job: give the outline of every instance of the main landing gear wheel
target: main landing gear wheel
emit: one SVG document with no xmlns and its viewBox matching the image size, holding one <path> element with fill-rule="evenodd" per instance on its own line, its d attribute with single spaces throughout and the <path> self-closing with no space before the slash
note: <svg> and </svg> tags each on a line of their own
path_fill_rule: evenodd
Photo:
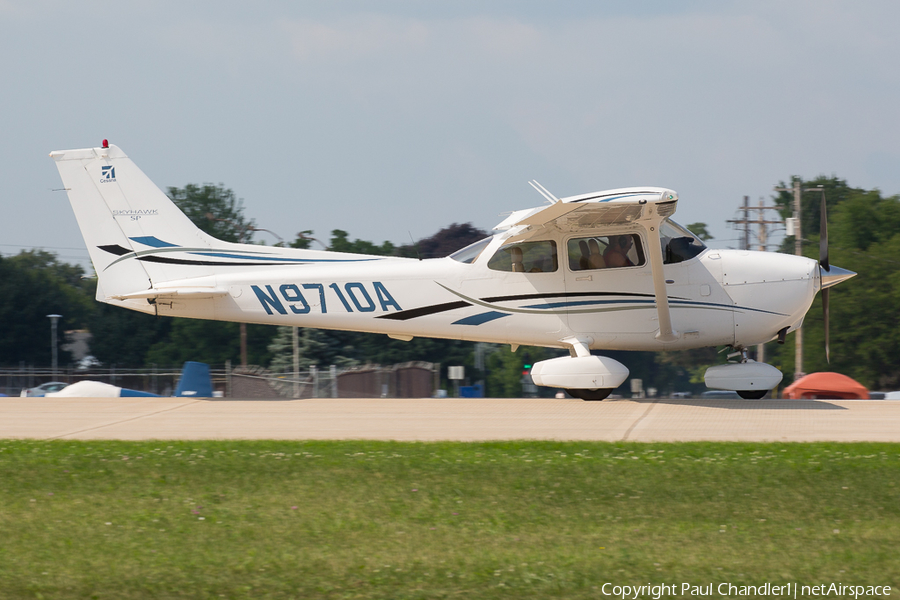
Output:
<svg viewBox="0 0 900 600">
<path fill-rule="evenodd" d="M 610 388 L 602 388 L 600 389 L 567 389 L 568 393 L 585 401 L 599 401 L 603 400 L 609 396 L 613 390 Z"/>
<path fill-rule="evenodd" d="M 739 390 L 735 392 L 742 398 L 745 399 L 762 399 L 766 394 L 770 390 Z"/>
</svg>

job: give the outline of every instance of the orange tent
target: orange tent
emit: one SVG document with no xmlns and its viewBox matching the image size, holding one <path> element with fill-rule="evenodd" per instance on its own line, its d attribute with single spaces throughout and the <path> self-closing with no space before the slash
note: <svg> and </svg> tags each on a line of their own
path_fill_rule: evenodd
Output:
<svg viewBox="0 0 900 600">
<path fill-rule="evenodd" d="M 783 398 L 794 399 L 869 399 L 868 389 L 851 378 L 841 374 L 832 372 L 820 372 L 810 374 L 801 378 L 790 385 L 783 390 Z"/>
</svg>

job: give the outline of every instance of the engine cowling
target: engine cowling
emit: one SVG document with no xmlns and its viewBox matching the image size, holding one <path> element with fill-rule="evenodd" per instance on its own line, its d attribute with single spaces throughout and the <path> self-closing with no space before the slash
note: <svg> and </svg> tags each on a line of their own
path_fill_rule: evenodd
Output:
<svg viewBox="0 0 900 600">
<path fill-rule="evenodd" d="M 609 357 L 591 355 L 578 357 L 561 357 L 537 362 L 533 366 L 530 373 L 534 383 L 541 386 L 556 387 L 567 389 L 613 389 L 621 385 L 628 378 L 629 370 L 623 364 Z"/>
</svg>

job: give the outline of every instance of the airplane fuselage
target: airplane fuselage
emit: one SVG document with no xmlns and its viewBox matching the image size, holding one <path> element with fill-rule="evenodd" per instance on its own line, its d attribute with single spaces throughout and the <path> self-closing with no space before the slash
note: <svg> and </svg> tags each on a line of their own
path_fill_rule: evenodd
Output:
<svg viewBox="0 0 900 600">
<path fill-rule="evenodd" d="M 746 346 L 771 340 L 783 327 L 792 330 L 800 324 L 818 288 L 816 262 L 784 254 L 708 249 L 689 260 L 665 266 L 666 286 L 677 340 L 664 342 L 655 337 L 659 327 L 650 265 L 575 271 L 563 256 L 553 272 L 499 272 L 488 267 L 489 258 L 504 242 L 499 234 L 470 265 L 451 258 L 421 260 L 350 255 L 340 262 L 294 264 L 289 266 L 221 267 L 208 284 L 228 294 L 187 300 L 128 301 L 131 307 L 162 315 L 380 333 L 403 339 L 419 336 L 565 348 L 562 339 L 579 338 L 595 349 L 636 350 L 682 349 L 721 345 Z M 542 236 L 555 241 L 557 248 L 567 248 L 566 237 Z"/>
<path fill-rule="evenodd" d="M 379 333 L 401 340 L 430 337 L 569 349 L 569 355 L 535 362 L 530 373 L 536 384 L 564 388 L 588 401 L 602 399 L 629 377 L 627 368 L 613 359 L 592 354 L 591 349 L 632 350 L 671 350 L 724 345 L 739 350 L 740 362 L 708 367 L 705 378 L 710 388 L 738 390 L 744 397 L 761 397 L 781 381 L 780 370 L 748 358 L 746 347 L 778 338 L 799 327 L 818 290 L 828 288 L 854 274 L 829 265 L 825 251 L 819 261 L 783 254 L 709 249 L 696 236 L 671 220 L 679 199 L 674 190 L 652 187 L 618 188 L 559 199 L 535 182 L 531 182 L 550 204 L 513 212 L 494 228 L 497 233 L 441 259 L 415 260 L 222 242 L 201 231 L 119 148 L 104 143 L 101 147 L 52 152 L 98 275 L 96 300 L 155 315 Z"/>
</svg>

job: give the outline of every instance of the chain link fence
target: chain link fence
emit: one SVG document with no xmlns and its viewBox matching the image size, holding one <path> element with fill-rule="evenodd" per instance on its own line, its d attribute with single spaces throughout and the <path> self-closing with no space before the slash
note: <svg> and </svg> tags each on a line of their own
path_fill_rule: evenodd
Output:
<svg viewBox="0 0 900 600">
<path fill-rule="evenodd" d="M 333 365 L 326 369 L 314 367 L 300 372 L 298 377 L 292 372 L 276 373 L 258 367 L 236 368 L 230 372 L 226 396 L 237 398 L 331 398 L 432 397 L 439 386 L 439 364 L 424 362 L 409 362 L 389 366 L 367 365 L 343 369 L 339 369 Z"/>
<path fill-rule="evenodd" d="M 211 368 L 211 374 L 216 395 L 238 399 L 271 399 L 368 397 L 432 397 L 439 387 L 440 363 L 409 362 L 389 366 L 367 365 L 343 369 L 332 366 L 325 368 L 312 367 L 306 371 L 277 373 L 257 366 L 233 367 L 229 363 L 219 368 Z M 168 396 L 175 391 L 182 370 L 176 367 L 166 368 L 153 367 L 137 369 L 95 368 L 80 370 L 72 368 L 53 371 L 47 368 L 23 367 L 16 368 L 0 368 L 0 393 L 10 396 L 19 396 L 23 390 L 53 381 L 58 381 L 70 384 L 83 380 L 98 381 L 121 387 Z"/>
</svg>

